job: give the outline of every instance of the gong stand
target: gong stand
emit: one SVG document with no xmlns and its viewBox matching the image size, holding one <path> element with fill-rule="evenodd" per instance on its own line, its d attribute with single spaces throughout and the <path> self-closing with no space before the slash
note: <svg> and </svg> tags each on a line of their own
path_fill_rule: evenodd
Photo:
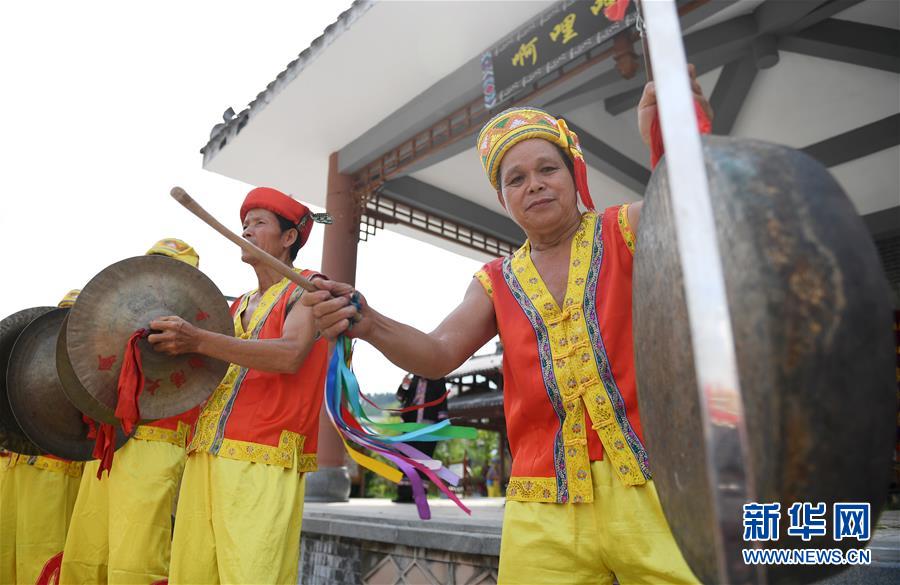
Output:
<svg viewBox="0 0 900 585">
<path fill-rule="evenodd" d="M 731 322 L 703 154 L 680 25 L 674 0 L 655 0 L 645 3 L 638 0 L 644 55 L 648 77 L 655 82 L 659 115 L 667 161 L 666 168 L 670 185 L 678 253 L 681 265 L 697 382 L 703 431 L 707 481 L 713 498 L 714 532 L 711 536 L 716 560 L 717 581 L 721 583 L 762 583 L 766 580 L 763 566 L 744 565 L 740 550 L 750 544 L 743 542 L 742 505 L 754 499 L 747 433 Z M 734 406 L 726 417 L 714 406 L 723 402 Z"/>
</svg>

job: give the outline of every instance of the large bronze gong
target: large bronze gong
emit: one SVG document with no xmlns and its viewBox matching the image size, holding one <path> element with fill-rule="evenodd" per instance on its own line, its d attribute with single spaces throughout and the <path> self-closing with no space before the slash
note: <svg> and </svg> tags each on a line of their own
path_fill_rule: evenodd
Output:
<svg viewBox="0 0 900 585">
<path fill-rule="evenodd" d="M 15 313 L 0 321 L 0 447 L 20 454 L 31 455 L 40 455 L 42 450 L 30 440 L 20 426 L 12 412 L 8 398 L 6 375 L 9 359 L 15 343 L 19 335 L 31 321 L 43 314 L 54 309 L 51 307 L 33 307 Z"/>
<path fill-rule="evenodd" d="M 57 354 L 57 368 L 67 396 L 82 411 L 99 421 L 116 424 L 114 413 L 117 400 L 117 387 L 127 341 L 136 330 L 149 328 L 149 323 L 156 318 L 171 315 L 178 316 L 200 328 L 232 336 L 234 329 L 225 298 L 216 286 L 205 274 L 183 262 L 161 256 L 140 256 L 115 263 L 99 273 L 83 288 L 60 333 Z M 174 357 L 155 352 L 145 338 L 136 343 L 142 355 L 145 386 L 138 403 L 142 420 L 154 420 L 183 413 L 206 400 L 224 376 L 228 366 L 226 362 L 195 354 L 187 354 Z"/>
<path fill-rule="evenodd" d="M 710 136 L 703 143 L 736 349 L 749 449 L 749 481 L 759 503 L 782 503 L 780 539 L 760 546 L 784 548 L 862 548 L 866 544 L 851 540 L 833 541 L 831 514 L 834 502 L 870 502 L 873 527 L 888 488 L 896 410 L 891 305 L 887 283 L 871 237 L 849 199 L 826 169 L 806 155 L 789 148 L 753 141 Z M 673 226 L 679 219 L 673 213 L 664 161 L 652 175 L 641 216 L 635 256 L 633 317 L 639 401 L 652 471 L 664 510 L 682 552 L 699 579 L 715 582 L 716 569 L 711 536 L 716 529 L 711 486 L 707 484 L 705 443 L 684 292 Z M 829 536 L 807 542 L 787 535 L 787 510 L 793 502 L 826 503 Z M 806 583 L 842 569 L 834 566 L 769 565 L 765 579 L 772 583 Z M 720 404 L 720 419 L 734 405 Z"/>
<path fill-rule="evenodd" d="M 17 421 L 27 437 L 43 452 L 70 460 L 84 461 L 91 460 L 95 440 L 88 438 L 88 427 L 82 419 L 82 414 L 66 397 L 57 373 L 56 362 L 56 345 L 58 333 L 69 309 L 53 309 L 30 322 L 19 336 L 11 353 L 7 374 L 7 388 L 10 405 Z M 117 428 L 116 448 L 121 447 L 128 438 Z"/>
</svg>

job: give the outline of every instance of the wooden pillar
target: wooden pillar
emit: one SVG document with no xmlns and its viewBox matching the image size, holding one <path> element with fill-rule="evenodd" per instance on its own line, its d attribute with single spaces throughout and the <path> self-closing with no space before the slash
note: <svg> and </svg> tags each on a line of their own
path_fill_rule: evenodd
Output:
<svg viewBox="0 0 900 585">
<path fill-rule="evenodd" d="M 338 153 L 332 153 L 329 158 L 326 200 L 326 210 L 335 222 L 325 227 L 322 263 L 322 272 L 332 280 L 355 284 L 359 222 L 359 217 L 352 191 L 352 181 L 349 176 L 340 174 L 338 168 Z M 319 419 L 318 449 L 317 454 L 319 470 L 307 477 L 306 499 L 312 501 L 347 501 L 350 491 L 350 481 L 346 465 L 344 445 L 323 407 Z"/>
</svg>

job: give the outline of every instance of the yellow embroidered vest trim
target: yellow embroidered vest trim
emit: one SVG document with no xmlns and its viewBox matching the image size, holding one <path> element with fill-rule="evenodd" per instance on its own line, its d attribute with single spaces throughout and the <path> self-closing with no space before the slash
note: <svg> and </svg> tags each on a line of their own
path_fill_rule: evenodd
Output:
<svg viewBox="0 0 900 585">
<path fill-rule="evenodd" d="M 29 456 L 20 454 L 10 453 L 11 458 L 10 467 L 17 465 L 28 465 L 42 470 L 65 474 L 72 477 L 80 477 L 82 474 L 84 462 L 76 461 L 63 461 L 42 456 Z"/>
<path fill-rule="evenodd" d="M 300 434 L 285 430 L 281 433 L 278 446 L 273 446 L 230 439 L 224 439 L 217 456 L 224 457 L 230 459 L 275 465 L 287 468 L 292 467 L 296 458 L 298 472 L 316 471 L 317 467 L 316 454 L 303 454 L 306 437 Z"/>
<path fill-rule="evenodd" d="M 199 415 L 194 436 L 188 447 L 188 452 L 205 451 L 228 458 L 275 464 L 290 467 L 293 462 L 293 456 L 302 456 L 302 447 L 294 451 L 298 436 L 305 442 L 305 437 L 288 431 L 283 431 L 278 447 L 224 438 L 224 428 L 241 384 L 248 370 L 236 364 L 231 363 L 225 376 L 209 399 Z M 246 294 L 242 297 L 240 305 L 233 318 L 236 336 L 242 339 L 256 339 L 263 324 L 274 306 L 284 293 L 291 282 L 285 278 L 271 287 L 264 293 L 250 319 L 245 332 L 241 317 L 255 291 Z M 288 464 L 284 465 L 285 457 L 283 449 L 290 451 Z M 315 466 L 315 460 L 311 465 Z"/>
<path fill-rule="evenodd" d="M 493 289 L 491 281 L 489 276 L 484 269 L 481 269 L 474 275 L 480 283 L 489 297 L 492 298 L 493 296 Z"/>
<path fill-rule="evenodd" d="M 618 227 L 628 249 L 632 255 L 635 253 L 635 246 L 636 238 L 629 224 L 627 212 L 629 204 L 625 204 L 620 207 L 617 216 Z"/>
<path fill-rule="evenodd" d="M 176 429 L 169 429 L 147 425 L 141 425 L 137 427 L 132 438 L 142 440 L 149 441 L 166 442 L 181 447 L 185 447 L 188 434 L 190 429 L 189 425 L 179 421 Z"/>
<path fill-rule="evenodd" d="M 543 477 L 514 477 L 510 478 L 507 488 L 506 495 L 507 500 L 534 502 L 557 503 L 557 487 L 555 478 Z"/>
<path fill-rule="evenodd" d="M 549 399 L 559 418 L 562 432 L 553 445 L 556 490 L 552 502 L 593 502 L 593 491 L 585 425 L 585 410 L 603 445 L 605 457 L 609 457 L 621 481 L 627 485 L 640 485 L 646 481 L 642 468 L 627 443 L 601 377 L 585 317 L 585 291 L 588 277 L 596 278 L 602 253 L 601 247 L 595 260 L 593 240 L 603 236 L 597 224 L 600 220 L 595 213 L 585 213 L 571 244 L 569 273 L 563 307 L 558 306 L 531 260 L 530 245 L 527 241 L 504 265 L 504 278 L 532 324 L 538 337 L 538 348 Z M 527 501 L 549 501 L 541 499 L 531 499 L 533 491 L 517 490 L 521 494 L 532 494 Z M 525 478 L 534 484 L 534 478 Z"/>
</svg>

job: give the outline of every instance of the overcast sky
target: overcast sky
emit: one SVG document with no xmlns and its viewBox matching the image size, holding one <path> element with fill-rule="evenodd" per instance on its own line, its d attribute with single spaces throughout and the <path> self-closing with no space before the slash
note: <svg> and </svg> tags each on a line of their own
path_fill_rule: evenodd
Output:
<svg viewBox="0 0 900 585">
<path fill-rule="evenodd" d="M 0 4 L 0 111 L 3 117 L 0 148 L 3 205 L 0 220 L 3 249 L 3 285 L 0 289 L 0 317 L 30 306 L 55 305 L 69 289 L 81 287 L 108 264 L 143 253 L 160 237 L 177 237 L 188 241 L 201 255 L 201 268 L 227 295 L 237 295 L 256 287 L 254 272 L 240 261 L 239 250 L 178 206 L 167 194 L 172 185 L 181 185 L 222 222 L 239 231 L 238 207 L 251 186 L 201 169 L 200 149 L 228 106 L 238 112 L 350 5 L 350 0 L 304 2 L 160 1 L 149 3 L 111 2 L 7 2 Z M 382 232 L 360 246 L 357 285 L 375 308 L 428 331 L 459 301 L 480 263 L 389 232 Z M 365 393 L 395 391 L 403 374 L 365 344 L 360 344 L 355 363 Z M 319 268 L 322 250 L 321 225 L 298 257 L 298 266 Z"/>
</svg>

